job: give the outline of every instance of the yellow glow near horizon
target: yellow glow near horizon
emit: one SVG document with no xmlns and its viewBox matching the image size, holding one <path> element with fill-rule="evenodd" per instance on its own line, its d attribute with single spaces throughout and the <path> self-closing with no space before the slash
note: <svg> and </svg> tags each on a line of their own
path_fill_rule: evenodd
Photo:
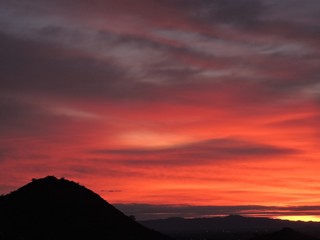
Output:
<svg viewBox="0 0 320 240">
<path fill-rule="evenodd" d="M 295 221 L 299 221 L 310 222 L 308 221 L 320 222 L 320 216 L 318 216 L 306 215 L 300 216 L 296 215 L 298 216 L 283 216 L 277 217 L 277 219 L 286 220 Z"/>
</svg>

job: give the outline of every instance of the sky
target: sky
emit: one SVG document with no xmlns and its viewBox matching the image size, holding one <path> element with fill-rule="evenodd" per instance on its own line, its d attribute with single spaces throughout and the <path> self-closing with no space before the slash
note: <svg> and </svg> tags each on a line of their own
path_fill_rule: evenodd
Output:
<svg viewBox="0 0 320 240">
<path fill-rule="evenodd" d="M 191 217 L 236 214 L 307 220 L 320 218 L 320 140 L 320 0 L 120 0 L 76 0 L 0 0 L 0 194 L 7 194 L 33 179 L 51 175 L 68 178 L 88 187 L 127 213 L 134 213 L 138 219 L 161 218 L 171 216 Z"/>
</svg>

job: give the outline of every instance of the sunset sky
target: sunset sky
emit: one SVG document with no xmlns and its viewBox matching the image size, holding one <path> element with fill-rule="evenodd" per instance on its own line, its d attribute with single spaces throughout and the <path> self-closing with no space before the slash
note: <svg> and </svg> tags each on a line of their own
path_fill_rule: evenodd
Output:
<svg viewBox="0 0 320 240">
<path fill-rule="evenodd" d="M 35 178 L 53 175 L 73 180 L 91 189 L 127 213 L 134 214 L 140 219 L 174 216 L 192 217 L 237 214 L 295 219 L 320 219 L 320 0 L 134 0 L 0 0 L 0 194 L 6 194 Z"/>
</svg>

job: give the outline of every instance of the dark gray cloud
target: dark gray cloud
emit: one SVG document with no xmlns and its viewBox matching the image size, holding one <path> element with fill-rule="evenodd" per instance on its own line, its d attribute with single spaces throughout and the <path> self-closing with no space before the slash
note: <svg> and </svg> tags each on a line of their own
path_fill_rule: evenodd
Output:
<svg viewBox="0 0 320 240">
<path fill-rule="evenodd" d="M 0 130 L 2 138 L 17 139 L 18 143 L 20 138 L 25 138 L 28 142 L 28 137 L 32 137 L 30 140 L 38 138 L 42 139 L 51 136 L 52 140 L 57 137 L 65 137 L 78 127 L 79 124 L 83 126 L 89 123 L 96 122 L 94 118 L 90 118 L 86 119 L 91 121 L 77 121 L 77 112 L 75 116 L 62 113 L 55 112 L 54 106 L 52 110 L 50 104 L 48 107 L 45 103 L 39 102 L 30 102 L 16 95 L 11 96 L 7 94 L 0 96 Z M 78 117 L 82 118 L 81 113 Z M 32 158 L 36 158 L 34 155 Z"/>
<path fill-rule="evenodd" d="M 202 73 L 206 74 L 206 69 L 202 67 L 191 67 L 180 60 L 189 58 L 194 62 L 202 61 L 215 67 L 210 67 L 214 74 L 216 66 L 222 65 L 227 69 L 237 66 L 238 58 L 230 59 L 210 57 L 203 53 L 197 52 L 189 46 L 173 46 L 157 40 L 132 34 L 117 34 L 102 30 L 94 29 L 97 38 L 89 44 L 102 44 L 106 52 L 119 48 L 121 55 L 127 54 L 123 49 L 140 49 L 142 53 L 146 49 L 146 56 L 138 56 L 135 60 L 128 55 L 127 62 L 141 62 L 142 72 L 138 71 L 136 66 L 130 68 L 111 56 L 104 59 L 98 59 L 87 53 L 76 49 L 71 50 L 70 46 L 62 46 L 63 39 L 68 37 L 68 41 L 77 43 L 88 40 L 80 28 L 76 29 L 64 27 L 62 19 L 59 25 L 43 24 L 36 33 L 37 40 L 23 40 L 18 37 L 1 36 L 0 47 L 3 54 L 0 70 L 1 80 L 0 84 L 2 91 L 29 92 L 41 92 L 53 95 L 74 97 L 95 97 L 128 100 L 126 99 L 158 100 L 162 101 L 176 99 L 180 97 L 167 94 L 166 99 L 161 96 L 168 91 L 165 87 L 154 84 L 165 83 L 187 85 L 192 89 L 195 81 L 200 82 L 203 78 Z M 265 8 L 263 1 L 243 0 L 237 2 L 216 0 L 212 1 L 192 1 L 176 1 L 177 6 L 183 7 L 184 3 L 193 12 L 199 12 L 199 16 L 208 19 L 212 17 L 218 21 L 251 25 L 257 21 Z M 312 70 L 304 75 L 304 82 L 301 78 L 286 82 L 280 81 L 281 75 L 276 79 L 269 79 L 262 82 L 263 76 L 255 76 L 254 81 L 260 80 L 261 87 L 264 82 L 269 89 L 268 96 L 272 91 L 278 93 L 281 88 L 285 92 L 290 88 L 293 92 L 307 84 L 314 84 L 318 71 Z M 263 68 L 270 72 L 277 71 L 283 72 L 293 67 L 297 69 L 296 65 L 306 65 L 300 62 L 291 65 L 287 65 L 288 59 L 284 59 L 280 62 L 276 62 L 271 59 L 259 61 L 264 61 Z M 234 74 L 237 81 L 250 81 L 245 77 L 237 76 L 242 69 L 237 67 L 226 77 L 219 77 L 218 81 L 223 80 L 228 81 L 229 76 Z M 154 59 L 147 55 L 149 50 L 165 57 L 155 63 L 145 64 Z M 262 64 L 255 66 L 254 61 L 245 63 L 241 60 L 246 65 L 243 69 L 252 70 L 256 67 L 261 68 Z M 270 31 L 273 23 L 263 23 L 260 31 Z M 300 32 L 303 26 L 296 30 L 294 23 L 291 30 L 305 36 L 306 30 Z M 34 5 L 29 1 L 29 9 L 33 9 Z M 56 2 L 55 7 L 59 8 L 62 3 Z M 212 82 L 210 87 L 215 88 L 216 83 Z M 276 98 L 264 96 L 270 101 Z M 84 7 L 85 1 L 78 5 Z M 131 70 L 139 73 L 133 75 Z M 217 78 L 209 77 L 210 81 Z M 100 5 L 104 2 L 97 1 Z M 74 0 L 69 2 L 75 4 Z M 140 60 L 146 58 L 145 62 Z M 26 37 L 21 34 L 21 38 Z"/>
<path fill-rule="evenodd" d="M 91 57 L 86 53 L 75 49 L 71 50 L 54 43 L 46 43 L 42 41 L 34 41 L 21 39 L 7 35 L 0 34 L 0 50 L 2 54 L 0 61 L 0 93 L 5 94 L 16 94 L 31 95 L 36 94 L 69 99 L 76 98 L 107 99 L 111 100 L 144 99 L 163 101 L 178 98 L 172 95 L 163 100 L 162 92 L 167 92 L 167 86 L 162 87 L 151 81 L 139 81 L 139 77 L 130 75 L 129 70 L 118 64 L 112 58 L 106 59 L 96 59 Z M 179 69 L 169 69 L 167 62 L 145 66 L 144 78 L 148 78 L 170 83 L 177 82 L 185 82 L 199 72 L 186 67 Z M 146 46 L 158 49 L 164 49 L 167 47 L 156 42 L 145 39 L 132 36 L 123 36 L 102 32 L 98 34 L 99 41 L 106 41 L 106 47 L 111 49 L 113 45 L 130 44 L 132 41 L 136 47 Z M 62 31 L 59 27 L 49 27 L 44 30 L 54 37 Z"/>
<path fill-rule="evenodd" d="M 219 0 L 207 1 L 209 0 L 196 1 L 188 0 L 189 4 L 194 8 L 199 10 L 193 11 L 193 15 L 197 18 L 202 19 L 206 21 L 218 22 L 231 24 L 248 26 L 257 24 L 261 15 L 266 9 L 261 0 L 239 0 L 235 1 L 229 0 Z"/>
<path fill-rule="evenodd" d="M 285 207 L 252 205 L 242 206 L 205 206 L 183 205 L 163 205 L 141 204 L 115 204 L 116 207 L 128 215 L 134 215 L 139 220 L 154 219 L 174 217 L 194 218 L 195 217 L 209 217 L 229 215 L 263 216 L 269 217 L 272 216 L 283 216 L 288 214 L 288 212 L 293 215 L 320 215 L 320 206 L 298 206 L 300 207 L 292 206 Z"/>
<path fill-rule="evenodd" d="M 107 190 L 102 190 L 99 192 L 108 193 L 117 193 L 122 192 L 122 190 L 116 189 L 111 189 Z"/>
<path fill-rule="evenodd" d="M 22 100 L 15 99 L 11 97 L 5 96 L 0 96 L 0 130 L 3 136 L 19 134 L 25 133 L 36 134 L 40 131 L 44 129 L 42 124 L 44 120 L 43 118 L 47 115 L 44 110 L 44 109 L 39 106 L 35 104 L 31 104 L 27 103 Z M 41 119 L 43 121 L 38 121 Z"/>
<path fill-rule="evenodd" d="M 80 52 L 66 50 L 51 44 L 44 44 L 40 43 L 15 39 L 1 34 L 0 39 L 0 50 L 2 54 L 0 65 L 0 73 L 1 79 L 0 84 L 2 93 L 9 93 L 13 92 L 49 94 L 60 96 L 68 95 L 73 96 L 91 96 L 116 95 L 126 91 L 126 84 L 124 83 L 125 73 L 115 66 L 112 62 L 104 61 L 98 61 L 86 56 Z"/>
<path fill-rule="evenodd" d="M 229 0 L 174 0 L 175 4 L 181 8 L 185 8 L 194 21 L 200 21 L 204 24 L 214 27 L 220 24 L 227 24 L 232 27 L 241 28 L 242 31 L 247 31 L 248 34 L 254 34 L 258 36 L 272 36 L 286 39 L 290 41 L 301 41 L 307 44 L 311 44 L 318 47 L 320 38 L 319 31 L 320 22 L 319 15 L 320 6 L 319 1 L 313 0 L 308 1 L 308 4 L 301 0 L 287 0 L 283 1 L 265 0 L 239 0 L 235 1 Z M 252 44 L 254 44 L 254 39 L 252 39 Z"/>
</svg>

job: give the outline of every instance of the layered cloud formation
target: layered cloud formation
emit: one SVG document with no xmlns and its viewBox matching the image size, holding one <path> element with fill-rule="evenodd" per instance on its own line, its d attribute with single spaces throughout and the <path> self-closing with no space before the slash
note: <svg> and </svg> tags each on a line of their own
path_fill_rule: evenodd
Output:
<svg viewBox="0 0 320 240">
<path fill-rule="evenodd" d="M 32 178 L 52 174 L 77 180 L 96 191 L 113 203 L 219 205 L 311 206 L 319 203 L 319 142 L 320 44 L 320 4 L 318 0 L 284 0 L 280 2 L 272 0 L 181 0 L 99 1 L 0 0 L 0 168 L 0 193 L 7 193 Z"/>
</svg>

